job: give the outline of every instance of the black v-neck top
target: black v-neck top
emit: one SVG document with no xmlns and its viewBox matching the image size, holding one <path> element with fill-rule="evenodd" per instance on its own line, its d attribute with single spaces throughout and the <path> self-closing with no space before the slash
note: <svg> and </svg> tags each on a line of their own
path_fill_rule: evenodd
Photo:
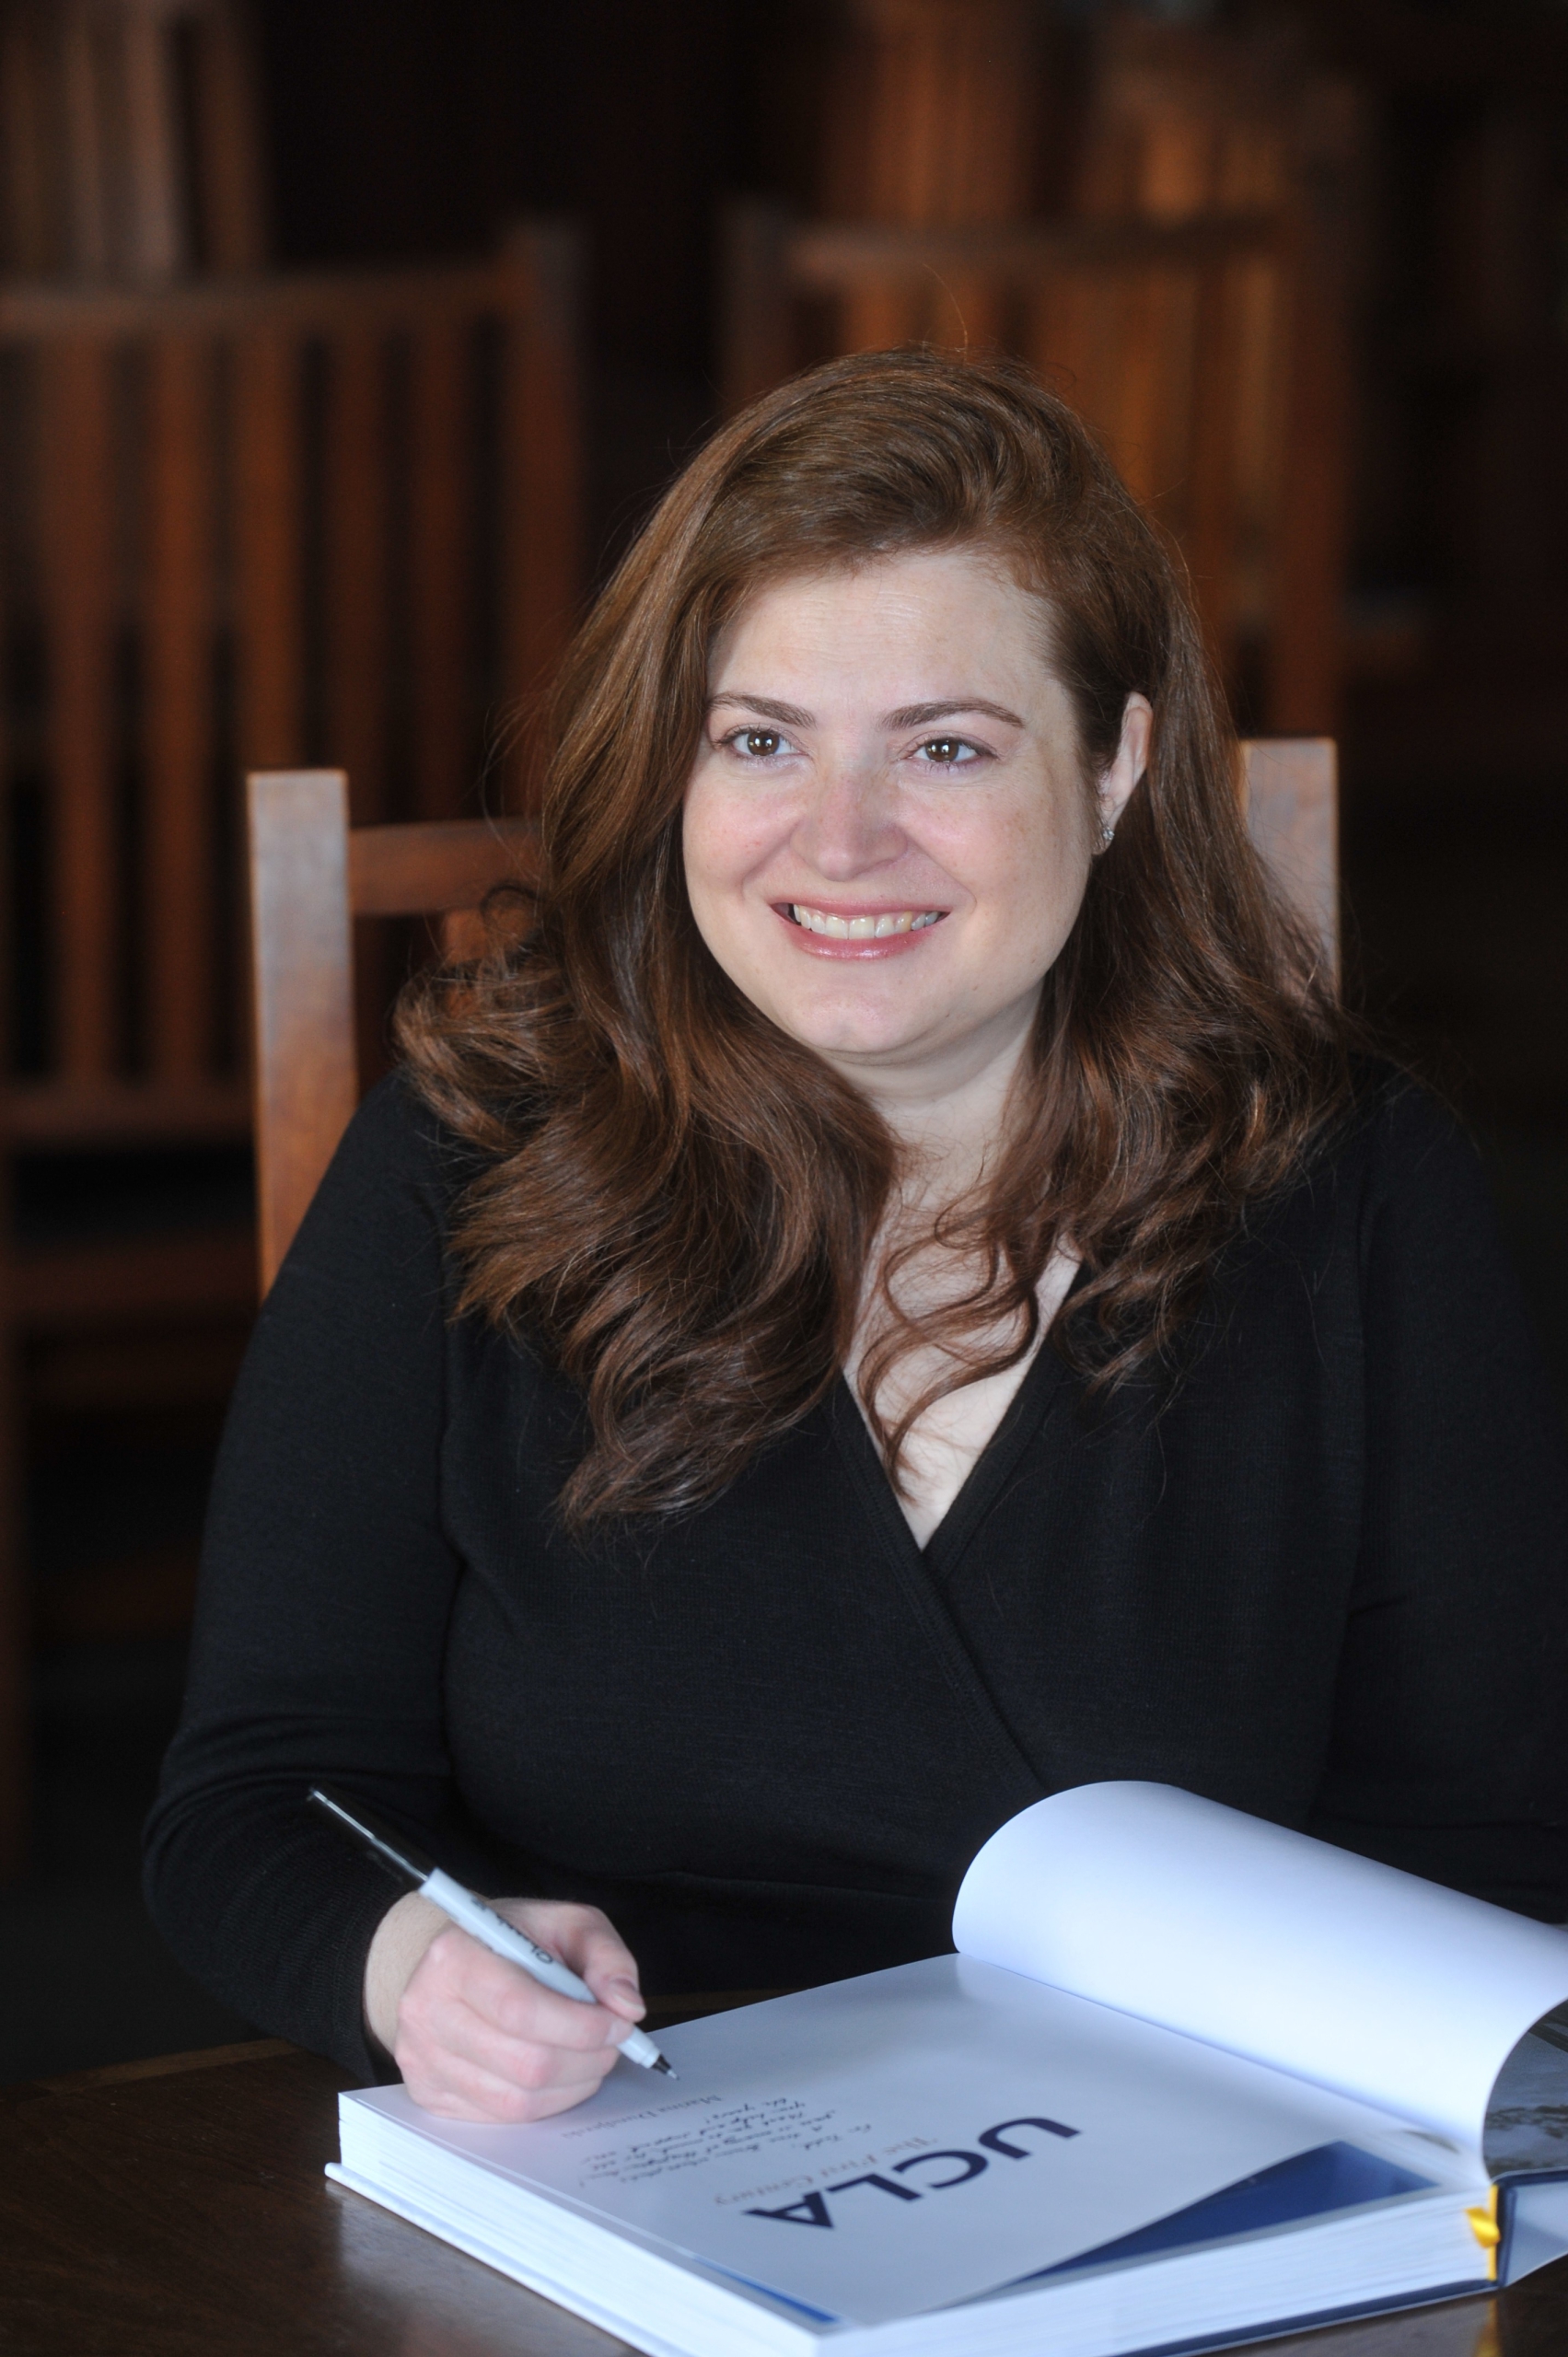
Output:
<svg viewBox="0 0 1568 2357">
<path fill-rule="evenodd" d="M 535 1353 L 452 1309 L 455 1272 L 443 1243 L 462 1158 L 397 1077 L 360 1109 L 263 1310 L 237 1393 L 215 1485 L 187 1704 L 148 1829 L 148 1903 L 178 1956 L 241 2014 L 370 2075 L 360 2000 L 367 1944 L 397 1890 L 303 1809 L 317 1778 L 355 1789 L 482 1890 L 592 1899 L 618 1922 L 654 1992 L 801 1985 L 947 1949 L 956 1885 L 979 1844 L 1009 1815 L 1052 1790 L 1112 1777 L 1170 1782 L 1535 1914 L 1568 1916 L 1568 1478 L 1562 1435 L 1471 1152 L 1428 1098 L 1391 1079 L 1294 1188 L 1255 1212 L 1215 1271 L 1172 1378 L 1150 1376 L 1096 1406 L 1048 1343 L 923 1553 L 843 1386 L 703 1510 L 669 1527 L 643 1521 L 583 1548 L 559 1534 L 551 1505 L 582 1441 L 580 1400 Z"/>
</svg>

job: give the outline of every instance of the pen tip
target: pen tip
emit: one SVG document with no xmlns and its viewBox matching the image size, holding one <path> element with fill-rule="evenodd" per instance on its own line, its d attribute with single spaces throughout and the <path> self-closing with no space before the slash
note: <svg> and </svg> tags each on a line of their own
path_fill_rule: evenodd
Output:
<svg viewBox="0 0 1568 2357">
<path fill-rule="evenodd" d="M 652 2067 L 657 2072 L 673 2079 L 677 2076 L 668 2060 L 661 2055 Z"/>
</svg>

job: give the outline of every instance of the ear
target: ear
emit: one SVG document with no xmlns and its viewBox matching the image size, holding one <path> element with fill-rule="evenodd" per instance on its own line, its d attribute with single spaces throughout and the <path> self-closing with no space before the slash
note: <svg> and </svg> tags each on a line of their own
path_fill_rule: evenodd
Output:
<svg viewBox="0 0 1568 2357">
<path fill-rule="evenodd" d="M 1153 712 L 1150 702 L 1141 692 L 1129 695 L 1124 710 L 1119 747 L 1110 763 L 1101 775 L 1097 787 L 1098 807 L 1103 842 L 1108 847 L 1121 813 L 1146 768 L 1152 734 Z"/>
</svg>

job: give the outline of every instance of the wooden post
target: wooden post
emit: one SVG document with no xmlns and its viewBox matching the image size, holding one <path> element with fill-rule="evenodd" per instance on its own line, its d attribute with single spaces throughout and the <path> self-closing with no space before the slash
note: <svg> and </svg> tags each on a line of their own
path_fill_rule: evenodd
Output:
<svg viewBox="0 0 1568 2357">
<path fill-rule="evenodd" d="M 259 1235 L 261 1285 L 265 1292 L 358 1100 L 354 1044 L 352 946 L 347 862 L 348 780 L 341 770 L 253 773 L 248 780 L 251 931 L 254 955 L 255 1124 L 260 1175 Z"/>
<path fill-rule="evenodd" d="M 1248 740 L 1239 748 L 1239 781 L 1249 833 L 1288 903 L 1310 935 L 1322 944 L 1331 980 L 1337 982 L 1339 970 L 1339 909 L 1337 747 L 1332 739 L 1299 737 Z"/>
<path fill-rule="evenodd" d="M 444 317 L 420 325 L 412 337 L 412 448 L 410 590 L 412 646 L 412 714 L 419 817 L 434 819 L 459 816 L 470 778 L 473 611 L 471 530 L 472 335 L 469 322 Z"/>
</svg>

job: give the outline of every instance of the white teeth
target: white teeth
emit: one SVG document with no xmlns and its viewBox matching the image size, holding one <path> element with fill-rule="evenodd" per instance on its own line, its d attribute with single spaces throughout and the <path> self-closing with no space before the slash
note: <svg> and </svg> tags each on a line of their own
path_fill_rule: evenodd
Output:
<svg viewBox="0 0 1568 2357">
<path fill-rule="evenodd" d="M 845 919 L 803 904 L 791 904 L 790 913 L 800 927 L 834 939 L 878 939 L 934 925 L 944 912 L 940 911 L 905 911 Z"/>
</svg>

